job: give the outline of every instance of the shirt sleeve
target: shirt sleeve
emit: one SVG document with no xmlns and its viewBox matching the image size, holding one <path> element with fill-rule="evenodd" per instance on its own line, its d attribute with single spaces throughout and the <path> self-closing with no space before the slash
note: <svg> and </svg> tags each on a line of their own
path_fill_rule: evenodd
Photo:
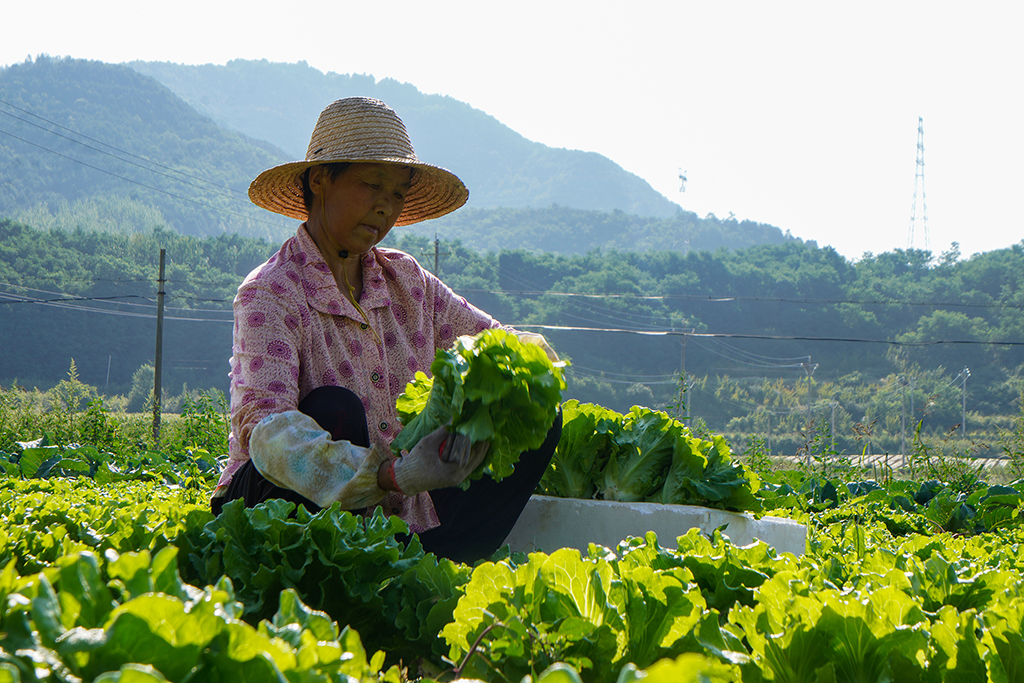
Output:
<svg viewBox="0 0 1024 683">
<path fill-rule="evenodd" d="M 382 500 L 388 493 L 377 486 L 377 473 L 382 463 L 388 460 L 388 454 L 377 445 L 367 448 L 356 446 L 346 441 L 332 441 L 327 433 L 309 416 L 297 411 L 269 414 L 251 430 L 249 445 L 252 461 L 258 472 L 273 484 L 301 494 L 321 507 L 327 508 L 334 502 L 340 502 L 342 509 L 351 510 L 366 508 Z"/>
<path fill-rule="evenodd" d="M 303 313 L 296 304 L 296 297 L 275 290 L 258 277 L 242 283 L 234 302 L 234 334 L 231 379 L 231 435 L 229 450 L 231 460 L 243 462 L 249 458 L 249 440 L 252 429 L 267 415 L 298 409 L 298 385 Z"/>
</svg>

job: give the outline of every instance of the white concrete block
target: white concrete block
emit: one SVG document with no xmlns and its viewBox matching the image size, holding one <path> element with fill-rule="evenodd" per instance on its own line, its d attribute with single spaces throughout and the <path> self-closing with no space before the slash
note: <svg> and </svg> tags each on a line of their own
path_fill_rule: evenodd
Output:
<svg viewBox="0 0 1024 683">
<path fill-rule="evenodd" d="M 515 551 L 529 552 L 539 550 L 549 553 L 558 548 L 573 547 L 585 553 L 590 542 L 614 549 L 619 542 L 631 536 L 641 537 L 648 531 L 655 531 L 661 547 L 674 548 L 678 537 L 696 527 L 708 534 L 726 524 L 722 533 L 737 545 L 744 546 L 760 540 L 772 546 L 779 552 L 788 552 L 800 557 L 806 550 L 806 526 L 790 519 L 766 516 L 757 520 L 752 514 L 731 512 L 695 506 L 572 499 L 533 495 L 505 542 Z"/>
</svg>

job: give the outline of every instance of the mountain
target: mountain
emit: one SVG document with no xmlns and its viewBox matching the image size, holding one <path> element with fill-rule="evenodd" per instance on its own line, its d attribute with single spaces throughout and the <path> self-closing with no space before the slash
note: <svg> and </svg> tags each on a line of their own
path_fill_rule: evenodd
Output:
<svg viewBox="0 0 1024 683">
<path fill-rule="evenodd" d="M 79 229 L 121 233 L 151 232 L 157 226 L 195 237 L 234 233 L 278 243 L 295 232 L 296 222 L 254 207 L 247 199 L 248 184 L 261 170 L 304 155 L 305 141 L 324 102 L 359 91 L 391 102 L 405 117 L 423 158 L 458 170 L 472 190 L 469 206 L 454 214 L 405 229 L 402 233 L 458 241 L 483 252 L 511 248 L 574 254 L 599 249 L 689 251 L 779 243 L 794 239 L 771 225 L 699 217 L 672 204 L 643 181 L 600 155 L 550 148 L 529 141 L 487 115 L 451 98 L 424 95 L 411 86 L 365 76 L 326 75 L 303 64 L 235 61 L 225 66 L 188 67 L 163 63 L 120 65 L 75 59 L 42 57 L 0 69 L 0 215 L 39 229 L 73 231 Z"/>
<path fill-rule="evenodd" d="M 254 207 L 247 199 L 248 184 L 257 173 L 291 156 L 270 144 L 221 127 L 198 112 L 157 81 L 123 65 L 72 59 L 42 57 L 0 70 L 0 216 L 12 216 L 38 227 L 99 227 L 118 232 L 150 231 L 159 224 L 190 235 L 213 235 L 228 232 L 277 238 L 294 230 L 292 222 Z"/>
<path fill-rule="evenodd" d="M 394 108 L 406 124 L 420 158 L 452 170 L 463 179 L 471 192 L 468 206 L 476 208 L 543 208 L 553 204 L 578 209 L 624 212 L 644 216 L 671 217 L 681 208 L 653 189 L 647 182 L 597 153 L 553 148 L 528 140 L 489 115 L 451 97 L 423 94 L 411 85 L 365 75 L 326 74 L 302 62 L 295 64 L 234 60 L 224 65 L 193 66 L 161 62 L 131 62 L 129 66 L 159 81 L 199 111 L 225 127 L 272 143 L 297 159 L 303 158 L 318 114 L 328 103 L 343 97 L 361 95 L 378 98 Z"/>
<path fill-rule="evenodd" d="M 437 235 L 448 241 L 458 240 L 473 250 L 497 252 L 506 249 L 521 249 L 533 252 L 547 252 L 565 255 L 584 254 L 596 249 L 626 251 L 713 251 L 720 248 L 741 249 L 760 244 L 782 244 L 799 240 L 773 226 L 750 221 L 724 220 L 711 216 L 700 218 L 693 213 L 681 210 L 669 218 L 639 216 L 618 211 L 609 212 L 577 209 L 555 205 L 543 209 L 527 208 L 464 209 L 437 219 L 401 228 L 392 232 L 388 238 L 400 239 L 401 235 L 408 234 L 431 238 Z M 807 246 L 817 246 L 809 241 Z"/>
</svg>

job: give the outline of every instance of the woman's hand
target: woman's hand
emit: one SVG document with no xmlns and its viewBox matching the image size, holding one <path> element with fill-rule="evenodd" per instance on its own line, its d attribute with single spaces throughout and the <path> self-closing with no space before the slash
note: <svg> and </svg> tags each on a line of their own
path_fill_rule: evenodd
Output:
<svg viewBox="0 0 1024 683">
<path fill-rule="evenodd" d="M 381 487 L 395 489 L 407 495 L 459 485 L 480 465 L 489 447 L 489 442 L 473 443 L 466 436 L 459 434 L 451 435 L 444 426 L 422 438 L 408 453 L 398 459 L 382 466 L 380 480 L 394 485 Z M 389 468 L 385 474 L 384 467 Z"/>
<path fill-rule="evenodd" d="M 523 342 L 532 344 L 541 348 L 553 363 L 558 363 L 560 360 L 557 354 L 549 344 L 544 336 L 538 333 L 526 332 L 516 332 L 518 339 Z"/>
</svg>

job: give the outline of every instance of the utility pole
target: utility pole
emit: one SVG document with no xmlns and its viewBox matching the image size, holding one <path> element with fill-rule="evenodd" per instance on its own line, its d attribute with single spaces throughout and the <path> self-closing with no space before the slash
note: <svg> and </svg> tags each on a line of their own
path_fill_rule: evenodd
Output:
<svg viewBox="0 0 1024 683">
<path fill-rule="evenodd" d="M 433 272 L 435 276 L 440 277 L 440 264 L 439 257 L 443 255 L 448 255 L 452 253 L 451 251 L 446 251 L 444 252 L 440 251 L 438 235 L 435 232 L 434 246 L 433 250 L 434 266 Z"/>
<path fill-rule="evenodd" d="M 969 368 L 965 367 L 961 372 L 959 376 L 963 376 L 962 389 L 962 413 L 961 434 L 962 438 L 966 438 L 966 382 L 970 375 Z"/>
<path fill-rule="evenodd" d="M 682 332 L 681 337 L 681 358 L 679 380 L 679 389 L 677 401 L 677 419 L 683 419 L 683 409 L 686 398 L 686 382 L 687 382 L 685 361 L 687 340 L 686 332 Z"/>
<path fill-rule="evenodd" d="M 930 248 L 927 224 L 927 211 L 924 181 L 924 166 L 923 117 L 919 117 L 918 124 L 917 151 L 915 183 L 908 239 L 908 250 L 914 248 L 914 233 L 917 220 L 918 188 L 920 188 L 921 206 L 921 221 L 924 234 L 924 247 L 926 251 Z"/>
<path fill-rule="evenodd" d="M 906 411 L 905 398 L 905 390 L 907 383 L 905 376 L 901 376 L 899 380 L 901 392 L 901 467 L 906 468 L 906 451 L 905 428 L 905 415 Z"/>
<path fill-rule="evenodd" d="M 818 364 L 812 363 L 810 361 L 810 356 L 808 356 L 807 361 L 801 364 L 806 373 L 807 385 L 807 415 L 808 425 L 810 425 L 811 417 L 811 377 Z M 811 456 L 809 447 L 806 454 L 806 465 L 810 468 L 811 460 Z"/>
<path fill-rule="evenodd" d="M 685 405 L 687 417 L 692 417 L 691 402 L 689 394 L 689 389 L 693 387 L 696 381 L 689 381 L 686 371 L 686 353 L 688 334 L 693 333 L 696 329 L 691 329 L 688 331 L 685 330 L 680 333 L 681 343 L 680 372 L 679 370 L 680 383 L 677 404 L 677 419 L 683 419 L 683 409 Z"/>
<path fill-rule="evenodd" d="M 162 342 L 165 292 L 164 288 L 165 282 L 165 249 L 161 248 L 159 258 L 158 303 L 154 371 L 153 429 L 154 447 L 158 447 L 160 438 L 161 402 L 162 388 L 161 384 L 162 366 Z"/>
<path fill-rule="evenodd" d="M 912 423 L 916 424 L 916 419 L 914 399 L 914 390 L 916 386 L 915 378 L 911 377 L 908 381 L 910 390 L 910 410 Z"/>
<path fill-rule="evenodd" d="M 831 410 L 830 433 L 830 442 L 831 452 L 835 454 L 836 446 L 836 442 L 834 432 L 835 412 L 837 403 L 834 399 L 831 402 Z"/>
<path fill-rule="evenodd" d="M 688 255 L 689 245 L 688 224 L 684 223 L 684 236 L 683 254 L 684 258 Z M 679 193 L 685 193 L 687 179 L 686 172 L 681 169 L 680 168 L 679 177 L 681 183 Z"/>
</svg>

